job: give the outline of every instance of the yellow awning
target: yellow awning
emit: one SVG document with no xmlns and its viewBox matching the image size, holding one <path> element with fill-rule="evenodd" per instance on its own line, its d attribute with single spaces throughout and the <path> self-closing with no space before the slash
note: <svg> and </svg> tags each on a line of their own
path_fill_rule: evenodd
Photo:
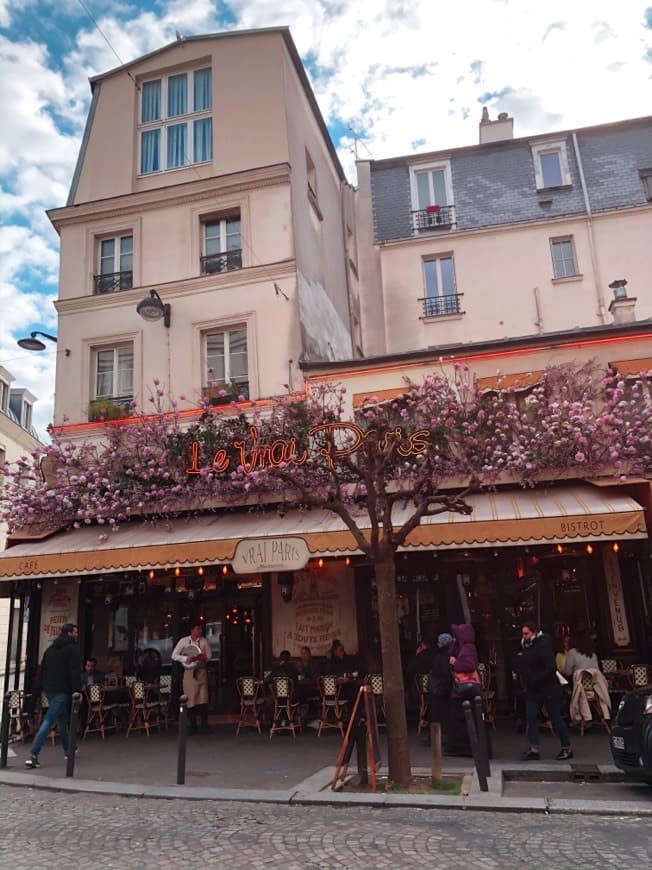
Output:
<svg viewBox="0 0 652 870">
<path fill-rule="evenodd" d="M 282 517 L 272 510 L 264 512 L 229 513 L 157 522 L 132 521 L 114 532 L 95 526 L 56 533 L 46 540 L 19 543 L 0 554 L 0 575 L 3 580 L 32 579 L 112 572 L 183 565 L 192 566 L 227 563 L 232 560 L 239 540 L 303 537 L 312 556 L 339 556 L 360 554 L 355 540 L 338 517 L 325 510 L 291 511 Z M 472 495 L 468 500 L 474 510 L 470 516 L 448 513 L 424 518 L 408 539 L 405 551 L 562 543 L 576 540 L 589 541 L 648 538 L 643 509 L 634 499 L 620 492 L 583 485 Z M 394 511 L 395 526 L 399 526 L 411 513 L 409 507 L 400 506 Z M 362 516 L 359 521 L 362 528 L 369 527 Z"/>
</svg>

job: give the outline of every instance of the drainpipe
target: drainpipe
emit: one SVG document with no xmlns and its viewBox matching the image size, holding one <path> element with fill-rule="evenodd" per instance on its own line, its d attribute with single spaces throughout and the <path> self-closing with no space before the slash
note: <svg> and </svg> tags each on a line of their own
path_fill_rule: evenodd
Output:
<svg viewBox="0 0 652 870">
<path fill-rule="evenodd" d="M 538 287 L 534 287 L 533 290 L 536 312 L 537 318 L 535 324 L 538 333 L 540 334 L 544 332 L 544 325 L 541 307 L 540 296 L 540 292 Z"/>
<path fill-rule="evenodd" d="M 572 138 L 574 151 L 578 168 L 580 180 L 584 201 L 587 218 L 586 218 L 591 259 L 594 276 L 599 318 L 603 324 L 607 321 L 605 300 L 602 291 L 602 284 L 595 246 L 592 212 L 584 172 L 576 133 L 572 132 Z"/>
</svg>

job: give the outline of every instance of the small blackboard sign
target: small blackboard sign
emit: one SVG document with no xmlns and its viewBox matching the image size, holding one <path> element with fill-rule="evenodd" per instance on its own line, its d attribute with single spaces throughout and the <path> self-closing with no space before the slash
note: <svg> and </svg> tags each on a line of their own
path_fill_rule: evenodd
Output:
<svg viewBox="0 0 652 870">
<path fill-rule="evenodd" d="M 338 758 L 331 788 L 335 789 L 339 781 L 344 782 L 352 756 L 354 746 L 358 737 L 365 740 L 369 774 L 373 791 L 376 791 L 376 773 L 382 761 L 375 701 L 375 697 L 370 686 L 364 684 L 358 691 Z M 364 771 L 358 771 L 362 775 Z"/>
</svg>

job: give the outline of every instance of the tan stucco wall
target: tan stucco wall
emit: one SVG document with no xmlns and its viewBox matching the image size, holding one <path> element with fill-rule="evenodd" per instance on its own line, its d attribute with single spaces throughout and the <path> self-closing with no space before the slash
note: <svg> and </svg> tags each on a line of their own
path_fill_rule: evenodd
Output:
<svg viewBox="0 0 652 870">
<path fill-rule="evenodd" d="M 223 38 L 182 42 L 129 68 L 133 79 L 123 70 L 106 77 L 96 84 L 97 93 L 94 117 L 74 200 L 75 204 L 142 190 L 174 185 L 216 174 L 227 174 L 258 166 L 265 166 L 288 161 L 288 151 L 285 121 L 279 110 L 283 96 L 283 76 L 281 58 L 287 53 L 280 33 L 260 33 Z M 137 152 L 138 91 L 134 82 L 159 74 L 165 75 L 200 62 L 211 66 L 213 90 L 213 163 L 138 177 Z"/>
<path fill-rule="evenodd" d="M 636 319 L 652 317 L 652 289 L 649 264 L 642 254 L 652 237 L 652 209 L 635 209 L 593 217 L 595 259 L 592 255 L 587 221 L 584 217 L 481 231 L 430 236 L 381 246 L 380 253 L 385 314 L 386 352 L 390 353 L 438 346 L 451 343 L 493 340 L 567 329 L 600 325 L 600 293 L 606 308 L 612 297 L 607 285 L 616 278 L 628 278 L 628 294 L 637 297 Z M 424 257 L 453 253 L 458 293 L 463 294 L 461 305 L 464 315 L 423 320 L 420 299 L 425 293 L 422 266 Z M 549 238 L 573 235 L 580 278 L 553 280 Z M 375 318 L 367 317 L 367 347 L 382 348 L 384 331 Z M 540 325 L 538 321 L 535 291 L 540 301 Z M 613 320 L 605 313 L 605 324 Z M 369 274 L 373 275 L 372 256 Z"/>
</svg>

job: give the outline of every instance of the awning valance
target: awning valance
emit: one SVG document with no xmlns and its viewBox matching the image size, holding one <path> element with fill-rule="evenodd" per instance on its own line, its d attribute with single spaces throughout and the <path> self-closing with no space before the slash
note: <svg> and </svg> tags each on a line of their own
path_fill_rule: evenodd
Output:
<svg viewBox="0 0 652 870">
<path fill-rule="evenodd" d="M 291 536 L 303 538 L 312 557 L 354 555 L 360 552 L 353 537 L 338 517 L 326 510 L 290 511 L 282 517 L 272 510 L 265 512 L 227 513 L 156 522 L 132 521 L 113 533 L 97 526 L 59 532 L 45 540 L 20 543 L 0 554 L 0 578 L 4 580 L 55 577 L 166 567 L 231 563 L 239 541 L 253 539 L 280 539 Z M 647 538 L 643 508 L 632 498 L 620 492 L 585 485 L 523 491 L 506 491 L 473 495 L 468 500 L 474 510 L 468 517 L 449 512 L 424 518 L 420 526 L 411 533 L 403 550 L 410 551 L 516 545 Z M 409 506 L 401 506 L 395 510 L 395 525 L 400 525 L 411 513 Z M 366 525 L 362 516 L 359 521 L 363 529 Z"/>
</svg>

